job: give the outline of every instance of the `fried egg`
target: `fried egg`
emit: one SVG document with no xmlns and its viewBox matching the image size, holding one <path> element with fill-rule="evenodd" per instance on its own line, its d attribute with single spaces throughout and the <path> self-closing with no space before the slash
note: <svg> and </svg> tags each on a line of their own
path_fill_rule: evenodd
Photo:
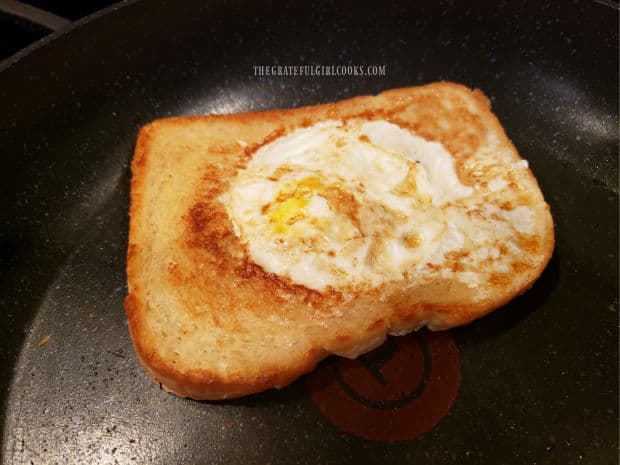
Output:
<svg viewBox="0 0 620 465">
<path fill-rule="evenodd" d="M 461 217 L 450 207 L 460 200 L 472 196 L 474 189 L 461 183 L 456 173 L 454 159 L 441 143 L 426 140 L 409 130 L 383 120 L 369 121 L 325 121 L 291 132 L 259 148 L 245 167 L 237 173 L 226 193 L 220 198 L 232 221 L 235 233 L 244 245 L 251 260 L 268 272 L 289 278 L 292 282 L 317 290 L 378 286 L 386 282 L 402 279 L 415 268 L 442 263 L 446 254 L 463 247 L 465 236 L 458 223 Z"/>
</svg>

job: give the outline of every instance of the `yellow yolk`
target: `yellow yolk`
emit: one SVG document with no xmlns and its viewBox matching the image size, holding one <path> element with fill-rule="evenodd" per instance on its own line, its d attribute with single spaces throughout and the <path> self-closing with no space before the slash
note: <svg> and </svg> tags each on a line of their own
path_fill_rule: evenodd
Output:
<svg viewBox="0 0 620 465">
<path fill-rule="evenodd" d="M 273 224 L 275 232 L 279 234 L 285 234 L 289 232 L 290 226 L 297 221 L 306 217 L 305 207 L 307 207 L 312 197 L 326 187 L 323 182 L 317 177 L 306 177 L 297 182 L 290 182 L 285 184 L 275 200 L 273 207 L 269 209 L 269 220 Z"/>
<path fill-rule="evenodd" d="M 303 209 L 309 204 L 310 200 L 303 198 L 296 198 L 292 197 L 278 203 L 276 207 L 269 213 L 269 219 L 274 225 L 275 232 L 281 234 L 285 234 L 289 228 L 295 221 L 304 217 Z"/>
</svg>

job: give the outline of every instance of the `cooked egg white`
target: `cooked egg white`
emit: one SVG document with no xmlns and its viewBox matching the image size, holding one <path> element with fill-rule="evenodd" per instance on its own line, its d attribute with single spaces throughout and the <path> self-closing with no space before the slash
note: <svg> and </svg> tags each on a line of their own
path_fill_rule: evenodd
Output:
<svg viewBox="0 0 620 465">
<path fill-rule="evenodd" d="M 431 263 L 442 264 L 446 253 L 463 247 L 465 238 L 458 224 L 459 217 L 450 213 L 449 204 L 471 195 L 474 190 L 459 181 L 452 156 L 440 143 L 428 141 L 403 128 L 385 121 L 328 121 L 292 132 L 260 148 L 246 167 L 237 174 L 228 191 L 221 199 L 233 223 L 235 232 L 246 246 L 249 258 L 269 272 L 288 277 L 294 282 L 319 291 L 362 285 L 376 286 L 388 281 L 402 279 L 408 270 Z"/>
</svg>

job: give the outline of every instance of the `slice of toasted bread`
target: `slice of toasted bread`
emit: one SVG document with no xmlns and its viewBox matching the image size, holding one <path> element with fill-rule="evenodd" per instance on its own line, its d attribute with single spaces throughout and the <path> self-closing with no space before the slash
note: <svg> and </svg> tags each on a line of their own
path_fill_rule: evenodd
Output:
<svg viewBox="0 0 620 465">
<path fill-rule="evenodd" d="M 310 370 L 329 353 L 354 357 L 381 344 L 388 334 L 401 335 L 424 326 L 437 330 L 466 324 L 501 306 L 530 287 L 545 268 L 555 243 L 552 218 L 534 177 L 505 134 L 482 92 L 451 83 L 437 83 L 418 87 L 398 89 L 324 105 L 254 113 L 161 119 L 143 127 L 139 135 L 132 165 L 130 224 L 127 272 L 130 291 L 125 303 L 130 333 L 138 359 L 158 384 L 175 395 L 197 399 L 219 399 L 235 397 L 286 385 Z M 457 218 L 463 241 L 441 256 L 441 260 L 417 263 L 395 278 L 348 287 L 340 285 L 315 288 L 256 263 L 237 225 L 222 199 L 263 146 L 279 138 L 324 121 L 386 121 L 430 141 L 440 142 L 450 154 L 459 181 L 469 194 L 444 204 Z"/>
</svg>

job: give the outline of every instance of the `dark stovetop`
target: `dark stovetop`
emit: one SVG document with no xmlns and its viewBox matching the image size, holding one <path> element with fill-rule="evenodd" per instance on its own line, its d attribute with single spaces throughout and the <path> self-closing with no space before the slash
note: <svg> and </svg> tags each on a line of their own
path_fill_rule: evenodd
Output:
<svg viewBox="0 0 620 465">
<path fill-rule="evenodd" d="M 119 0 L 30 0 L 26 1 L 6 0 L 0 2 L 0 61 L 9 57 L 34 42 L 57 30 L 64 28 L 71 23 L 117 2 Z"/>
</svg>

